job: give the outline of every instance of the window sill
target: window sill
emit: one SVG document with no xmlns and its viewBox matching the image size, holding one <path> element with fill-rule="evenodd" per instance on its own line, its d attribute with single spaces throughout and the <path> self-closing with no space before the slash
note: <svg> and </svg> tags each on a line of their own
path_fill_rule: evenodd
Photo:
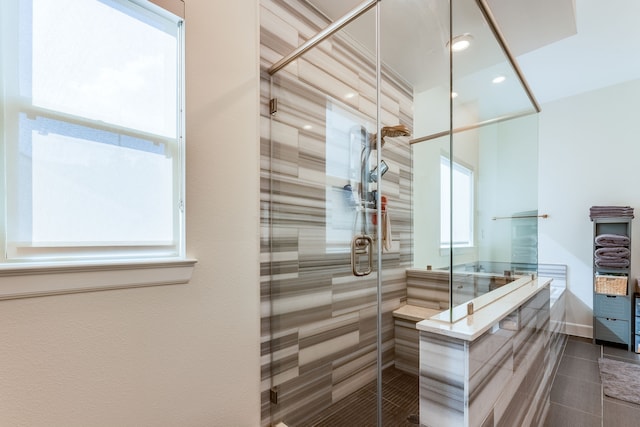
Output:
<svg viewBox="0 0 640 427">
<path fill-rule="evenodd" d="M 141 260 L 123 261 L 56 264 L 48 263 L 6 264 L 0 265 L 0 299 L 9 299 L 117 289 L 180 284 L 187 284 L 190 280 L 197 259 L 179 259 L 173 258 L 159 260 Z"/>
</svg>

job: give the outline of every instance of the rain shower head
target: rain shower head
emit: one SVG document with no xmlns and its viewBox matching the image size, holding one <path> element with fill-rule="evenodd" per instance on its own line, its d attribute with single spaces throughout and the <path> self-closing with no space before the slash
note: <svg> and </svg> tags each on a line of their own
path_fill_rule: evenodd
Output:
<svg viewBox="0 0 640 427">
<path fill-rule="evenodd" d="M 388 126 L 382 127 L 380 134 L 381 134 L 381 145 L 384 145 L 386 137 L 390 137 L 409 136 L 411 133 L 409 129 L 403 124 L 400 124 L 395 126 Z M 375 147 L 376 137 L 377 139 L 377 134 L 369 134 L 369 145 L 371 148 Z"/>
<path fill-rule="evenodd" d="M 409 136 L 411 134 L 409 129 L 403 124 L 401 124 L 394 126 L 386 126 L 381 129 L 381 136 L 383 140 L 386 136 L 387 137 Z"/>
</svg>

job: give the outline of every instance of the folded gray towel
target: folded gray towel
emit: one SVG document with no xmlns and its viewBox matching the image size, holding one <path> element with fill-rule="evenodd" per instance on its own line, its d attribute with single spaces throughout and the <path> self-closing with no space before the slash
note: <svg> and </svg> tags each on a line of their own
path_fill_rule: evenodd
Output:
<svg viewBox="0 0 640 427">
<path fill-rule="evenodd" d="M 627 206 L 592 206 L 590 209 L 590 217 L 593 221 L 594 218 L 600 218 L 613 217 L 620 218 L 624 217 L 629 218 L 634 218 L 634 208 Z"/>
<path fill-rule="evenodd" d="M 595 244 L 598 246 L 628 246 L 630 242 L 630 238 L 624 235 L 612 234 L 600 234 L 595 239 Z"/>
<path fill-rule="evenodd" d="M 631 262 L 627 259 L 622 259 L 614 261 L 612 260 L 600 260 L 596 259 L 595 262 L 596 266 L 600 268 L 611 268 L 615 269 L 620 268 L 620 269 L 629 267 L 630 263 Z"/>
<path fill-rule="evenodd" d="M 625 247 L 603 247 L 599 248 L 595 251 L 595 255 L 597 258 L 610 259 L 608 258 L 617 259 L 628 259 L 630 256 L 630 250 Z"/>
</svg>

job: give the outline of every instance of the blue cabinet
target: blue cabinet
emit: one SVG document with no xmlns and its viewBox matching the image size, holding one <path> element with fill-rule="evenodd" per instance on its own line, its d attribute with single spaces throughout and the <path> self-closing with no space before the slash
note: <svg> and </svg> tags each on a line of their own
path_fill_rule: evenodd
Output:
<svg viewBox="0 0 640 427">
<path fill-rule="evenodd" d="M 629 322 L 625 320 L 609 318 L 605 318 L 595 317 L 595 334 L 599 340 L 613 343 L 629 345 Z"/>
<path fill-rule="evenodd" d="M 627 350 L 631 349 L 638 350 L 636 343 L 640 343 L 640 305 L 634 296 L 630 280 L 631 218 L 614 218 L 593 218 L 594 227 L 593 240 L 593 326 L 594 342 L 608 343 L 627 347 Z M 603 258 L 598 256 L 603 252 L 602 247 L 610 248 L 613 247 L 628 254 L 628 265 L 618 262 L 602 262 Z M 611 244 L 602 244 L 601 238 L 606 236 L 625 236 L 624 242 Z M 614 282 L 617 286 L 607 286 Z M 603 251 L 610 252 L 608 248 Z"/>
<path fill-rule="evenodd" d="M 636 353 L 640 353 L 640 295 L 635 293 L 634 315 L 635 323 L 634 350 Z"/>
<path fill-rule="evenodd" d="M 631 313 L 631 304 L 628 296 L 618 295 L 614 295 L 596 294 L 594 297 L 594 312 L 597 317 L 623 319 L 628 321 Z"/>
</svg>

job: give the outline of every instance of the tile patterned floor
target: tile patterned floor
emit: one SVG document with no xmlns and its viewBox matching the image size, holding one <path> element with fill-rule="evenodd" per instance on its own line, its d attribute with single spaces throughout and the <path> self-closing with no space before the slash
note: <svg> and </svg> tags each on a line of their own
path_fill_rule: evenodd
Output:
<svg viewBox="0 0 640 427">
<path fill-rule="evenodd" d="M 403 372 L 393 367 L 384 370 L 382 378 L 383 388 L 383 402 L 382 407 L 383 425 L 391 427 L 415 427 L 419 426 L 417 416 L 419 408 L 419 390 L 418 377 Z M 373 382 L 357 392 L 331 406 L 326 412 L 309 421 L 305 426 L 314 427 L 375 427 L 377 423 L 376 400 L 376 383 Z"/>
<path fill-rule="evenodd" d="M 577 337 L 569 337 L 553 383 L 550 398 L 552 404 L 544 427 L 636 427 L 640 425 L 640 406 L 608 397 L 603 395 L 598 365 L 598 358 L 603 357 L 640 364 L 640 355 L 625 350 L 612 347 L 593 344 L 591 340 Z"/>
<path fill-rule="evenodd" d="M 603 357 L 640 364 L 640 355 L 626 350 L 594 344 L 589 338 L 569 337 L 553 382 L 550 399 L 551 405 L 544 427 L 640 427 L 640 406 L 604 396 L 600 379 L 598 364 L 598 358 Z M 419 404 L 418 389 L 418 378 L 393 368 L 383 370 L 383 427 L 416 427 Z M 373 383 L 335 404 L 327 411 L 306 423 L 304 427 L 374 427 L 376 423 L 376 385 Z"/>
</svg>

